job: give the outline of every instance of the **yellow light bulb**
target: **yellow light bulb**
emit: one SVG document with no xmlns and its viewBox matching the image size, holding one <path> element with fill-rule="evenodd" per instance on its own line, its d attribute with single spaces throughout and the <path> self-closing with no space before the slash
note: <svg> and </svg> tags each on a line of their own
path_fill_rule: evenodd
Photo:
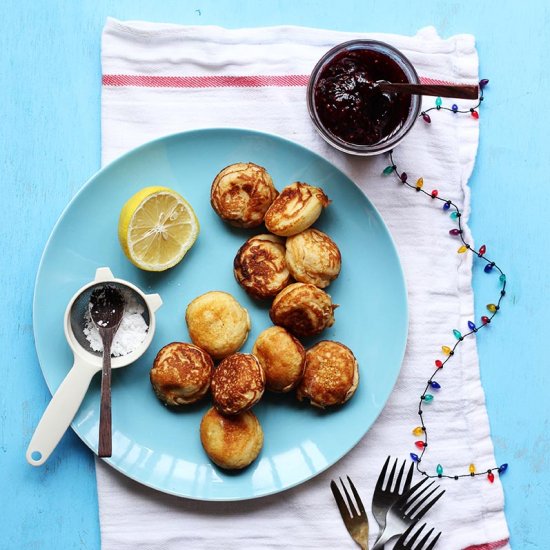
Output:
<svg viewBox="0 0 550 550">
<path fill-rule="evenodd" d="M 488 304 L 487 307 L 488 311 L 492 312 L 493 313 L 497 311 L 497 306 L 494 304 Z"/>
<path fill-rule="evenodd" d="M 475 465 L 474 464 L 470 464 L 469 467 L 469 472 L 472 474 L 474 474 L 476 471 Z"/>
<path fill-rule="evenodd" d="M 421 436 L 423 434 L 423 430 L 422 427 L 417 427 L 412 430 L 412 434 L 417 437 Z"/>
<path fill-rule="evenodd" d="M 445 346 L 442 346 L 442 351 L 447 355 L 449 355 L 451 352 L 451 348 L 447 346 L 443 345 Z"/>
<path fill-rule="evenodd" d="M 465 253 L 467 251 L 467 247 L 464 245 L 463 245 L 456 251 L 460 254 Z"/>
<path fill-rule="evenodd" d="M 423 187 L 424 181 L 422 177 L 421 177 L 417 180 L 416 185 L 416 187 L 420 189 Z"/>
</svg>

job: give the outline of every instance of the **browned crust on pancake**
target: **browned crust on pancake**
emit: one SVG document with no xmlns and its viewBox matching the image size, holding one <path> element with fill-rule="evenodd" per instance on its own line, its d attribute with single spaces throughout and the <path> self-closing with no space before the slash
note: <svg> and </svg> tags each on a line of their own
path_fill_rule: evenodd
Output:
<svg viewBox="0 0 550 550">
<path fill-rule="evenodd" d="M 263 221 L 266 211 L 278 194 L 270 176 L 264 168 L 250 162 L 248 163 L 238 163 L 225 167 L 215 178 L 212 184 L 210 197 L 212 206 L 218 215 L 225 221 L 237 227 L 250 228 L 260 225 Z"/>
<path fill-rule="evenodd" d="M 295 281 L 316 285 L 320 288 L 325 288 L 339 275 L 341 268 L 341 253 L 335 242 L 326 234 L 314 228 L 310 228 L 298 234 L 288 237 L 286 244 L 286 259 L 288 268 Z"/>
<path fill-rule="evenodd" d="M 224 359 L 215 370 L 212 380 L 211 389 L 214 405 L 219 412 L 226 415 L 238 414 L 250 408 L 260 400 L 265 390 L 265 374 L 260 364 L 255 356 L 251 354 L 236 353 Z"/>
<path fill-rule="evenodd" d="M 265 372 L 267 389 L 276 392 L 287 392 L 293 390 L 299 383 L 304 373 L 306 353 L 300 341 L 282 327 L 274 326 L 267 329 L 260 334 L 255 342 L 252 352 L 258 359 Z"/>
<path fill-rule="evenodd" d="M 291 282 L 291 278 L 286 263 L 284 241 L 271 235 L 260 235 L 251 238 L 240 248 L 234 260 L 234 274 L 237 281 L 252 297 L 259 299 L 268 299 L 273 297 Z"/>
<path fill-rule="evenodd" d="M 178 342 L 174 342 L 165 346 L 158 352 L 150 373 L 150 381 L 157 397 L 168 405 L 177 406 L 194 403 L 204 396 L 209 389 L 214 366 L 211 357 L 202 349 L 192 344 Z"/>
<path fill-rule="evenodd" d="M 298 337 L 314 336 L 334 324 L 333 310 L 338 306 L 333 304 L 331 298 L 327 293 L 313 285 L 301 283 L 293 283 L 281 291 L 275 299 L 270 310 L 270 316 L 274 324 L 284 327 Z"/>
<path fill-rule="evenodd" d="M 349 400 L 356 390 L 359 381 L 358 364 L 356 358 L 348 347 L 338 342 L 325 340 L 318 343 L 306 351 L 306 365 L 304 375 L 297 391 L 297 396 L 299 400 L 306 398 L 310 400 L 311 404 L 323 408 L 329 406 L 342 404 Z"/>
<path fill-rule="evenodd" d="M 221 291 L 211 291 L 199 296 L 190 302 L 186 310 L 186 321 L 192 342 L 205 350 L 216 360 L 222 359 L 240 349 L 247 339 L 250 328 L 250 319 L 247 311 L 231 294 Z"/>
<path fill-rule="evenodd" d="M 247 466 L 256 459 L 263 445 L 263 431 L 257 418 L 250 410 L 234 416 L 225 416 L 221 414 L 213 407 L 206 412 L 200 424 L 200 435 L 202 446 L 209 457 L 215 464 L 226 469 L 241 469 Z"/>
<path fill-rule="evenodd" d="M 302 182 L 296 182 L 286 187 L 285 187 L 271 205 L 265 215 L 265 224 L 268 230 L 275 234 L 285 236 L 295 234 L 304 230 L 315 222 L 323 208 L 329 205 L 330 201 L 322 189 L 310 185 Z M 303 217 L 305 212 L 315 206 L 316 214 L 312 217 L 307 216 L 307 220 Z"/>
</svg>

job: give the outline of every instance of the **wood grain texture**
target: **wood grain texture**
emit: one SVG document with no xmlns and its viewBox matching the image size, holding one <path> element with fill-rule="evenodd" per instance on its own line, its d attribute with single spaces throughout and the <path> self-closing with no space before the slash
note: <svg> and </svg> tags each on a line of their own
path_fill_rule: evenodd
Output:
<svg viewBox="0 0 550 550">
<path fill-rule="evenodd" d="M 550 525 L 547 519 L 550 443 L 545 314 L 550 308 L 548 243 L 545 224 L 549 189 L 545 178 L 550 171 L 546 103 L 550 93 L 547 29 L 550 22 L 550 7 L 542 0 L 533 0 L 528 7 L 518 1 L 506 0 L 497 3 L 435 1 L 412 4 L 406 0 L 394 0 L 390 5 L 380 1 L 284 0 L 267 2 L 222 0 L 152 2 L 147 0 L 23 1 L 5 0 L 0 21 L 0 113 L 0 187 L 2 194 L 1 242 L 3 246 L 0 333 L 4 361 L 0 409 L 0 479 L 3 509 L 0 520 L 3 547 L 26 549 L 99 549 L 97 499 L 92 455 L 70 431 L 43 468 L 31 468 L 24 460 L 25 448 L 50 397 L 37 363 L 32 334 L 32 292 L 41 252 L 58 215 L 83 182 L 100 166 L 100 35 L 106 16 L 192 24 L 215 24 L 230 27 L 293 24 L 348 30 L 390 32 L 412 34 L 425 25 L 434 25 L 443 37 L 467 31 L 477 36 L 483 76 L 491 79 L 480 114 L 481 141 L 477 165 L 471 182 L 473 211 L 471 224 L 477 245 L 484 243 L 509 276 L 509 292 L 501 313 L 485 334 L 479 337 L 480 362 L 498 461 L 511 463 L 504 482 L 512 548 L 543 550 L 549 546 Z M 484 314 L 484 304 L 494 296 L 494 280 L 476 265 L 474 278 L 478 315 Z"/>
</svg>

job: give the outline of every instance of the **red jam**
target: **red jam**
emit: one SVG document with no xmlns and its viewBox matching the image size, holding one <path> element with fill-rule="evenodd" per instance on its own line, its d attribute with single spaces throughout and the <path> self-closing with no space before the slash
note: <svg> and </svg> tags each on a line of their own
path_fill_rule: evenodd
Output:
<svg viewBox="0 0 550 550">
<path fill-rule="evenodd" d="M 396 83 L 404 83 L 409 82 L 404 72 L 395 61 L 383 53 L 367 49 L 353 49 L 340 52 L 322 68 L 314 89 L 314 98 L 315 108 L 321 123 L 330 133 L 348 143 L 359 145 L 375 145 L 385 141 L 397 132 L 402 127 L 408 116 L 411 104 L 411 97 L 407 94 L 390 94 L 381 92 L 373 83 L 380 80 Z"/>
</svg>

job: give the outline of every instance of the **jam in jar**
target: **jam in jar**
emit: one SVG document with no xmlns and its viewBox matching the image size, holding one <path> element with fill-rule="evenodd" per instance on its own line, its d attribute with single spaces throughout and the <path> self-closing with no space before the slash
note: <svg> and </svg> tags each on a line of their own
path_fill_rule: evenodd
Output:
<svg viewBox="0 0 550 550">
<path fill-rule="evenodd" d="M 418 78 L 410 62 L 396 49 L 383 43 L 365 40 L 359 40 L 338 46 L 326 54 L 319 62 L 313 72 L 308 91 L 308 104 L 312 118 L 322 136 L 339 149 L 358 154 L 373 154 L 390 148 L 406 134 L 416 119 L 420 108 L 420 97 L 403 94 L 382 92 L 376 85 L 377 81 L 385 81 L 395 83 L 418 83 Z"/>
</svg>

